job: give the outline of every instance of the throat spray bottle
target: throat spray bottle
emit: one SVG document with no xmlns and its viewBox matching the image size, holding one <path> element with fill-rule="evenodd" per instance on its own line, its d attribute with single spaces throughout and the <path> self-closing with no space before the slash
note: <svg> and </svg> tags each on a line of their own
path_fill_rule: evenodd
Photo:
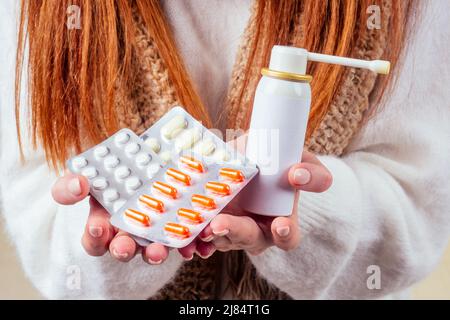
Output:
<svg viewBox="0 0 450 320">
<path fill-rule="evenodd" d="M 288 182 L 288 172 L 290 167 L 301 160 L 311 101 L 311 91 L 310 84 L 312 77 L 306 74 L 307 61 L 311 61 L 329 63 L 358 68 L 364 68 L 380 74 L 388 74 L 390 69 L 390 62 L 379 60 L 367 61 L 342 57 L 313 53 L 301 48 L 282 46 L 273 46 L 271 54 L 269 68 L 262 68 L 262 77 L 258 84 L 255 96 L 246 150 L 246 157 L 258 165 L 260 172 L 244 191 L 240 198 L 241 206 L 246 210 L 250 212 L 268 216 L 290 216 L 296 207 L 298 194 Z"/>
</svg>

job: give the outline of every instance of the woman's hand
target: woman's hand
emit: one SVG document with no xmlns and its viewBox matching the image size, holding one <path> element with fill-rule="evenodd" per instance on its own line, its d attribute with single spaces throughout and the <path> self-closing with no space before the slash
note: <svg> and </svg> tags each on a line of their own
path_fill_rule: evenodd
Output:
<svg viewBox="0 0 450 320">
<path fill-rule="evenodd" d="M 276 246 L 284 250 L 289 250 L 297 248 L 300 242 L 300 232 L 298 222 L 297 210 L 289 217 L 272 217 L 262 216 L 244 211 L 232 203 L 220 214 L 213 219 L 208 227 L 203 230 L 198 239 L 179 251 L 186 259 L 190 260 L 195 253 L 204 258 L 208 258 L 217 250 L 224 252 L 232 250 L 245 250 L 251 254 L 256 255 L 261 253 L 270 246 Z M 292 166 L 289 172 L 289 181 L 293 188 L 311 192 L 324 192 L 332 185 L 332 177 L 330 172 L 318 159 L 314 154 L 304 151 L 301 162 Z"/>
<path fill-rule="evenodd" d="M 83 247 L 88 254 L 94 256 L 103 256 L 108 250 L 113 257 L 120 261 L 125 262 L 130 261 L 137 253 L 141 253 L 144 260 L 150 264 L 161 264 L 168 256 L 168 248 L 161 244 L 153 243 L 145 247 L 141 247 L 126 233 L 112 226 L 109 221 L 110 216 L 106 210 L 92 197 L 90 199 L 90 211 L 81 241 Z M 89 185 L 87 179 L 83 176 L 66 172 L 65 175 L 57 180 L 52 189 L 52 195 L 56 202 L 65 205 L 72 205 L 86 198 L 89 193 Z"/>
</svg>

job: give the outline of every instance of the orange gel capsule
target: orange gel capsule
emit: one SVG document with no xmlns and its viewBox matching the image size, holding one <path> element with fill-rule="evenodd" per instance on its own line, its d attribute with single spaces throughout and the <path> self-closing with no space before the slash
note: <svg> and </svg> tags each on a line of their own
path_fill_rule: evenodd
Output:
<svg viewBox="0 0 450 320">
<path fill-rule="evenodd" d="M 191 157 L 187 156 L 181 156 L 180 159 L 181 163 L 194 170 L 198 172 L 202 173 L 205 171 L 202 163 L 199 161 Z"/>
<path fill-rule="evenodd" d="M 137 222 L 138 222 L 147 227 L 150 226 L 150 218 L 145 214 L 136 210 L 132 209 L 127 209 L 125 212 L 125 216 Z"/>
<path fill-rule="evenodd" d="M 178 170 L 171 168 L 170 168 L 166 171 L 167 175 L 168 175 L 174 179 L 186 185 L 191 185 L 191 177 L 188 175 Z"/>
<path fill-rule="evenodd" d="M 201 214 L 202 213 L 200 213 L 196 211 L 184 208 L 180 208 L 177 212 L 177 215 L 193 223 L 198 223 L 196 224 L 203 222 L 204 220 Z"/>
<path fill-rule="evenodd" d="M 169 185 L 159 181 L 157 181 L 153 183 L 153 187 L 157 190 L 166 195 L 174 199 L 178 198 L 177 197 L 177 189 L 172 186 Z"/>
<path fill-rule="evenodd" d="M 192 203 L 208 209 L 214 209 L 216 208 L 216 204 L 214 200 L 214 199 L 201 195 L 197 194 L 193 194 L 191 198 Z"/>
<path fill-rule="evenodd" d="M 210 191 L 221 195 L 230 195 L 231 193 L 231 189 L 229 185 L 225 183 L 217 182 L 212 182 L 212 181 L 206 183 L 205 188 Z"/>
<path fill-rule="evenodd" d="M 241 171 L 235 169 L 227 168 L 223 168 L 219 170 L 219 175 L 223 177 L 231 180 L 236 182 L 240 182 L 244 181 L 245 177 Z"/>
<path fill-rule="evenodd" d="M 170 222 L 165 225 L 164 230 L 174 235 L 179 237 L 186 238 L 190 236 L 190 232 L 188 227 L 176 223 L 172 223 Z"/>
<path fill-rule="evenodd" d="M 164 212 L 164 204 L 163 202 L 159 200 L 154 198 L 147 195 L 141 195 L 139 198 L 139 202 L 143 204 L 152 209 L 161 213 Z"/>
</svg>

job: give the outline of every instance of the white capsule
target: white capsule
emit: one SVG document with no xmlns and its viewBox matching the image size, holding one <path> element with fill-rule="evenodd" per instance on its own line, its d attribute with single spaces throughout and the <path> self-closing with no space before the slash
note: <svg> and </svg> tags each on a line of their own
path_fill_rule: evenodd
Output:
<svg viewBox="0 0 450 320">
<path fill-rule="evenodd" d="M 160 151 L 161 147 L 160 142 L 155 138 L 149 138 L 145 140 L 145 144 L 146 144 L 156 153 L 158 153 Z"/>
<path fill-rule="evenodd" d="M 236 159 L 231 160 L 229 163 L 233 165 L 240 166 L 244 165 L 243 164 L 243 161 L 240 159 L 236 158 Z"/>
<path fill-rule="evenodd" d="M 74 169 L 78 170 L 86 166 L 88 163 L 87 159 L 84 159 L 86 158 L 79 156 L 81 157 L 77 157 L 72 160 L 72 165 L 74 168 Z"/>
<path fill-rule="evenodd" d="M 136 156 L 136 164 L 139 166 L 144 166 L 148 164 L 151 160 L 152 159 L 151 155 L 150 155 L 146 153 L 141 153 Z"/>
<path fill-rule="evenodd" d="M 131 177 L 127 179 L 125 185 L 126 183 L 126 188 L 131 191 L 133 191 L 139 188 L 142 184 L 141 180 L 139 178 L 135 177 Z"/>
<path fill-rule="evenodd" d="M 117 135 L 115 138 L 115 142 L 120 145 L 122 145 L 128 142 L 130 138 L 129 134 L 125 132 L 122 132 L 118 134 Z"/>
<path fill-rule="evenodd" d="M 81 173 L 84 176 L 89 179 L 91 179 L 97 176 L 98 175 L 98 171 L 93 167 L 88 167 L 84 169 L 83 169 Z"/>
<path fill-rule="evenodd" d="M 156 173 L 160 170 L 160 166 L 158 164 L 154 163 L 150 165 L 149 165 L 147 169 L 147 174 L 150 179 L 154 177 Z"/>
<path fill-rule="evenodd" d="M 129 143 L 125 148 L 125 152 L 129 155 L 133 155 L 139 152 L 140 148 L 141 148 L 139 144 L 132 142 L 134 143 Z"/>
<path fill-rule="evenodd" d="M 105 167 L 111 169 L 117 167 L 117 166 L 120 162 L 120 160 L 115 156 L 112 155 L 105 158 L 104 163 Z"/>
<path fill-rule="evenodd" d="M 227 161 L 230 159 L 230 154 L 224 149 L 220 149 L 215 152 L 214 156 L 215 160 L 220 162 Z"/>
<path fill-rule="evenodd" d="M 185 119 L 182 115 L 177 115 L 166 123 L 161 129 L 161 134 L 167 139 L 172 139 L 178 135 L 187 125 L 187 123 Z"/>
<path fill-rule="evenodd" d="M 109 152 L 109 149 L 105 146 L 100 146 L 94 149 L 94 155 L 98 158 L 102 158 L 106 156 Z"/>
<path fill-rule="evenodd" d="M 191 148 L 196 142 L 200 140 L 201 136 L 201 131 L 197 128 L 194 128 L 187 130 L 184 132 L 176 139 L 175 144 L 175 148 L 178 150 L 185 150 Z"/>
<path fill-rule="evenodd" d="M 101 190 L 105 189 L 108 185 L 108 183 L 106 179 L 101 177 L 96 179 L 92 182 L 93 189 L 94 188 L 96 190 Z"/>
<path fill-rule="evenodd" d="M 196 144 L 195 148 L 196 152 L 197 152 L 202 155 L 207 156 L 211 155 L 215 150 L 216 146 L 212 139 L 206 138 L 208 139 L 205 139 Z"/>
<path fill-rule="evenodd" d="M 126 200 L 122 199 L 118 199 L 120 200 L 115 201 L 113 205 L 113 211 L 116 212 L 126 203 Z"/>
<path fill-rule="evenodd" d="M 105 192 L 103 194 L 103 198 L 105 202 L 112 202 L 118 199 L 119 198 L 119 194 L 116 189 L 112 188 L 105 190 Z"/>
<path fill-rule="evenodd" d="M 160 156 L 161 160 L 166 163 L 170 162 L 172 158 L 172 152 L 168 151 L 165 151 L 160 154 Z"/>
<path fill-rule="evenodd" d="M 128 177 L 131 173 L 130 169 L 128 167 L 124 166 L 119 166 L 115 171 L 115 175 L 117 179 L 124 179 Z"/>
</svg>

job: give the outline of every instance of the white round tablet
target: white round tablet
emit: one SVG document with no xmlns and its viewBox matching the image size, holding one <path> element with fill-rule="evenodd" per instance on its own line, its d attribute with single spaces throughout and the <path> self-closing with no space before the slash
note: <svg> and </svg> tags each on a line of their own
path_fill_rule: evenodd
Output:
<svg viewBox="0 0 450 320">
<path fill-rule="evenodd" d="M 120 132 L 122 133 L 117 134 L 115 138 L 115 142 L 120 145 L 123 144 L 127 143 L 130 139 L 130 138 L 129 134 L 125 132 Z"/>
<path fill-rule="evenodd" d="M 129 155 L 133 155 L 139 152 L 140 148 L 141 148 L 139 144 L 132 142 L 134 143 L 129 143 L 125 148 L 125 152 Z"/>
<path fill-rule="evenodd" d="M 84 169 L 83 169 L 81 173 L 84 176 L 89 179 L 91 179 L 97 176 L 98 175 L 98 171 L 93 167 L 88 167 Z"/>
<path fill-rule="evenodd" d="M 147 174 L 149 178 L 153 178 L 155 174 L 159 171 L 160 167 L 158 164 L 154 163 L 155 164 L 150 164 L 147 169 Z"/>
<path fill-rule="evenodd" d="M 96 157 L 100 157 L 101 158 L 105 157 L 109 152 L 109 149 L 105 146 L 100 146 L 96 148 L 95 147 L 94 153 Z"/>
<path fill-rule="evenodd" d="M 84 167 L 88 164 L 88 162 L 86 158 L 79 156 L 81 157 L 77 157 L 72 160 L 72 164 L 75 169 L 80 169 Z"/>
<path fill-rule="evenodd" d="M 127 189 L 131 190 L 135 190 L 139 188 L 142 184 L 141 180 L 139 178 L 135 177 L 131 177 L 127 179 L 125 184 L 126 184 Z"/>
<path fill-rule="evenodd" d="M 136 162 L 138 166 L 144 166 L 148 164 L 151 160 L 152 159 L 151 155 L 145 153 L 141 153 L 136 156 Z"/>
<path fill-rule="evenodd" d="M 93 188 L 96 190 L 101 190 L 105 189 L 108 185 L 108 183 L 106 179 L 102 177 L 95 179 L 92 183 Z"/>
<path fill-rule="evenodd" d="M 112 188 L 105 190 L 105 192 L 103 194 L 103 198 L 105 202 L 111 202 L 116 200 L 119 198 L 119 194 L 116 189 Z"/>
<path fill-rule="evenodd" d="M 104 159 L 104 164 L 106 168 L 115 168 L 120 162 L 120 160 L 115 156 L 111 155 Z"/>
<path fill-rule="evenodd" d="M 131 173 L 131 171 L 128 167 L 124 166 L 120 166 L 115 170 L 115 174 L 116 178 L 121 179 L 127 178 Z"/>
</svg>

